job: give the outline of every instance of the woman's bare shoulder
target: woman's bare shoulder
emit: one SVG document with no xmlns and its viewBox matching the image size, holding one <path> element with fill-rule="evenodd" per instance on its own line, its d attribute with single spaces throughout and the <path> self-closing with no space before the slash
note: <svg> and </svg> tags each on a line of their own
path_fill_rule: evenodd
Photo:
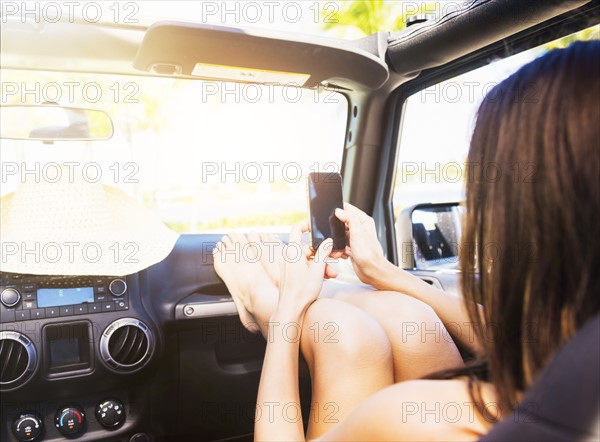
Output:
<svg viewBox="0 0 600 442">
<path fill-rule="evenodd" d="M 323 441 L 334 440 L 338 441 L 349 440 L 379 440 L 383 441 L 422 440 L 477 440 L 491 428 L 491 423 L 482 418 L 477 412 L 475 405 L 469 395 L 467 383 L 463 378 L 454 380 L 417 380 L 399 383 L 380 391 L 366 400 L 349 416 L 334 429 L 319 439 Z M 483 400 L 489 406 L 495 402 L 493 387 L 488 384 L 483 384 Z"/>
</svg>

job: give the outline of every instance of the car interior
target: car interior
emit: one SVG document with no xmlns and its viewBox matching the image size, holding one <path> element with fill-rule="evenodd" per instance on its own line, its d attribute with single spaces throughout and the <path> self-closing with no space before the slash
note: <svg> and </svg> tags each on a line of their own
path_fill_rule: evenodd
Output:
<svg viewBox="0 0 600 442">
<path fill-rule="evenodd" d="M 5 2 L 2 7 L 1 63 L 2 99 L 2 223 L 8 226 L 4 195 L 14 192 L 11 210 L 16 213 L 19 184 L 53 176 L 52 166 L 75 160 L 99 165 L 104 177 L 136 202 L 120 202 L 121 218 L 158 224 L 130 239 L 116 231 L 113 238 L 122 259 L 137 252 L 136 243 L 155 243 L 155 258 L 149 267 L 134 260 L 120 274 L 94 263 L 72 273 L 66 264 L 60 273 L 29 259 L 27 266 L 13 267 L 9 259 L 46 252 L 20 248 L 3 227 L 0 343 L 1 441 L 81 441 L 253 440 L 257 391 L 266 344 L 262 336 L 249 333 L 240 322 L 234 302 L 213 266 L 213 249 L 225 232 L 257 230 L 278 234 L 285 242 L 290 225 L 305 218 L 306 202 L 303 178 L 314 163 L 326 171 L 330 166 L 342 175 L 344 199 L 372 216 L 387 259 L 446 292 L 460 293 L 458 264 L 462 191 L 461 169 L 445 167 L 465 160 L 473 112 L 487 89 L 547 48 L 585 34 L 599 39 L 600 3 L 587 0 L 468 0 L 441 9 L 435 14 L 409 14 L 400 31 L 380 31 L 355 40 L 173 19 L 168 16 L 146 23 L 124 21 L 125 8 L 119 20 L 88 20 L 82 17 L 38 20 L 33 12 L 23 15 L 21 2 Z M 598 441 L 598 326 L 587 330 L 554 361 L 564 369 L 549 371 L 527 396 L 570 404 L 539 420 L 540 434 L 512 427 L 509 418 L 483 439 L 487 440 L 565 440 L 575 436 Z M 72 214 L 76 191 L 56 187 L 39 190 L 37 209 L 22 216 L 31 232 L 46 222 L 50 210 Z M 290 179 L 263 184 L 252 179 L 255 165 L 269 164 Z M 310 404 L 311 380 L 305 367 L 298 376 L 305 417 Z M 339 276 L 327 284 L 360 285 L 350 266 L 339 263 Z M 29 117 L 37 108 L 68 121 L 64 127 Z M 102 204 L 84 199 L 96 221 L 102 218 Z M 474 98 L 454 86 L 471 81 Z M 72 169 L 89 177 L 96 169 L 84 166 Z M 146 211 L 128 215 L 128 206 L 144 205 Z M 163 245 L 157 236 L 175 231 Z M 586 381 L 575 386 L 572 376 Z M 57 229 L 72 229 L 67 222 Z"/>
</svg>

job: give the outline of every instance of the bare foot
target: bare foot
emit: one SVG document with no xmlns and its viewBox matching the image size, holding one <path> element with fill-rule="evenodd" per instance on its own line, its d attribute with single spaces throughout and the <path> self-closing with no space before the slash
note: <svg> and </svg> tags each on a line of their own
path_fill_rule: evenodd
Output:
<svg viewBox="0 0 600 442">
<path fill-rule="evenodd" d="M 283 260 L 285 260 L 285 249 L 286 245 L 276 236 L 268 233 L 258 234 L 252 231 L 248 236 L 248 240 L 253 243 L 257 244 L 260 250 L 260 261 L 275 286 L 279 289 L 281 276 L 281 265 Z M 326 279 L 337 278 L 337 273 L 332 266 L 327 265 L 325 272 Z M 308 245 L 304 245 L 302 248 L 304 254 L 308 257 L 313 254 Z"/>
<path fill-rule="evenodd" d="M 260 296 L 261 290 L 273 290 L 273 285 L 260 262 L 260 250 L 253 244 L 249 243 L 244 235 L 235 233 L 224 236 L 214 249 L 214 266 L 218 275 L 225 283 L 237 308 L 242 324 L 251 332 L 256 333 L 260 331 L 259 325 L 252 314 L 253 296 Z"/>
<path fill-rule="evenodd" d="M 284 255 L 284 244 L 277 236 L 264 233 L 259 235 L 257 232 L 250 232 L 248 236 L 248 240 L 257 246 L 260 251 L 260 262 L 274 285 L 279 289 L 280 281 L 281 266 Z"/>
</svg>

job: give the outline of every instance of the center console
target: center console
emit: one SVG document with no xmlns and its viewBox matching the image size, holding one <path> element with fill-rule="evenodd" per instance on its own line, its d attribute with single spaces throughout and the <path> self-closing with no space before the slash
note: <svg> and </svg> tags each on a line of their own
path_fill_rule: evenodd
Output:
<svg viewBox="0 0 600 442">
<path fill-rule="evenodd" d="M 155 439 L 157 433 L 147 416 L 148 410 L 144 382 L 153 372 L 151 366 L 160 341 L 159 331 L 141 302 L 139 276 L 52 276 L 0 273 L 0 345 L 2 409 L 1 441 L 24 441 L 61 440 L 65 438 L 81 438 L 88 440 L 146 441 Z"/>
</svg>

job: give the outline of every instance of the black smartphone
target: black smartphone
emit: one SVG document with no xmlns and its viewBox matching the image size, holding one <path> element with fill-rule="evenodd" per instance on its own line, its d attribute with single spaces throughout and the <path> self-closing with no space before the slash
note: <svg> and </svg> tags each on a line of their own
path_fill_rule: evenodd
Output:
<svg viewBox="0 0 600 442">
<path fill-rule="evenodd" d="M 317 250 L 323 240 L 330 237 L 333 241 L 333 250 L 344 250 L 346 246 L 345 224 L 335 216 L 335 209 L 343 207 L 342 180 L 340 173 L 316 173 L 314 172 L 309 174 L 308 180 L 309 221 L 311 236 L 311 247 L 313 251 Z"/>
</svg>

